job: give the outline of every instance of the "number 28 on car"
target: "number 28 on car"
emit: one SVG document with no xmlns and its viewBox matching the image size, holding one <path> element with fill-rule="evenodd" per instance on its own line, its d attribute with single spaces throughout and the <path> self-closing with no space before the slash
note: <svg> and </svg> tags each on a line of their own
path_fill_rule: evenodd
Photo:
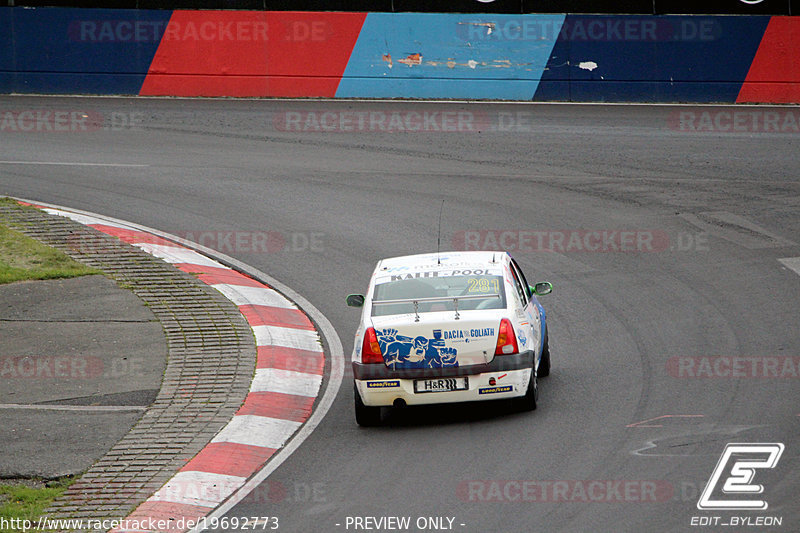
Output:
<svg viewBox="0 0 800 533">
<path fill-rule="evenodd" d="M 352 358 L 356 420 L 361 426 L 380 424 L 382 407 L 506 399 L 511 399 L 522 409 L 535 410 L 538 394 L 537 378 L 549 375 L 550 358 L 545 311 L 536 298 L 552 291 L 552 285 L 546 281 L 530 286 L 517 263 L 505 252 L 480 251 L 414 255 L 381 260 L 374 270 L 366 295 L 354 294 L 347 297 L 348 306 L 362 308 L 362 316 L 356 334 Z"/>
</svg>

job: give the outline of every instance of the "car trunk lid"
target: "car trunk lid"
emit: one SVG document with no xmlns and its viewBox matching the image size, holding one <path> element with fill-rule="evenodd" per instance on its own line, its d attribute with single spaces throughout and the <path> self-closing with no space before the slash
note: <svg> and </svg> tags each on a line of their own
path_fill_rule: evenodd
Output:
<svg viewBox="0 0 800 533">
<path fill-rule="evenodd" d="M 455 320 L 453 311 L 442 311 L 414 314 L 410 314 L 371 317 L 386 365 L 395 369 L 424 368 L 440 368 L 490 363 L 494 356 L 501 317 L 494 312 L 480 311 L 466 311 L 461 313 L 459 319 Z"/>
</svg>

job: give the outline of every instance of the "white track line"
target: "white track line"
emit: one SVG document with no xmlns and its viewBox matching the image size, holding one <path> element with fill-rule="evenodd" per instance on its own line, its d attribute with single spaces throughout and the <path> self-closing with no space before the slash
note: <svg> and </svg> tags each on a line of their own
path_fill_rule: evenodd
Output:
<svg viewBox="0 0 800 533">
<path fill-rule="evenodd" d="M 799 275 L 800 275 L 800 257 L 794 257 L 792 258 L 786 258 L 778 259 L 779 262 Z"/>
<path fill-rule="evenodd" d="M 280 294 L 273 290 L 265 288 L 226 284 L 213 284 L 212 287 L 218 290 L 227 298 L 233 302 L 238 306 L 245 305 L 264 305 L 288 309 L 296 309 L 296 306 L 290 301 Z"/>
<path fill-rule="evenodd" d="M 316 352 L 323 351 L 323 348 L 316 331 L 305 330 L 267 325 L 262 325 L 258 326 L 251 326 L 258 346 L 276 346 Z"/>
<path fill-rule="evenodd" d="M 33 161 L 3 160 L 0 160 L 0 164 L 21 165 L 38 165 L 61 166 L 101 167 L 110 167 L 137 168 L 148 167 L 151 165 L 143 164 L 126 164 L 104 163 L 67 162 L 55 162 Z"/>
<path fill-rule="evenodd" d="M 244 481 L 242 477 L 215 473 L 192 471 L 178 472 L 148 500 L 200 506 L 212 508 L 236 490 Z"/>
<path fill-rule="evenodd" d="M 53 215 L 62 216 L 67 217 L 77 222 L 85 225 L 89 225 L 97 223 L 97 218 L 89 216 L 79 214 L 71 213 L 62 210 L 49 208 L 46 208 L 42 210 Z M 121 228 L 125 228 L 127 227 L 120 224 L 107 224 L 110 226 Z"/>
<path fill-rule="evenodd" d="M 303 423 L 289 420 L 253 415 L 237 415 L 212 439 L 211 443 L 220 443 L 225 442 L 278 449 L 282 447 Z"/>
<path fill-rule="evenodd" d="M 322 376 L 320 375 L 273 368 L 262 368 L 256 370 L 255 376 L 252 382 L 250 392 L 274 392 L 315 398 L 318 392 L 322 382 Z"/>
<path fill-rule="evenodd" d="M 111 412 L 137 412 L 146 410 L 146 406 L 94 406 L 72 405 L 13 404 L 0 404 L 0 409 L 21 410 L 44 410 L 67 411 L 75 411 L 96 412 L 100 411 Z"/>
<path fill-rule="evenodd" d="M 183 263 L 220 268 L 223 268 L 222 264 L 185 247 L 172 246 L 149 243 L 134 243 L 133 245 L 152 255 L 161 259 L 169 263 Z"/>
</svg>

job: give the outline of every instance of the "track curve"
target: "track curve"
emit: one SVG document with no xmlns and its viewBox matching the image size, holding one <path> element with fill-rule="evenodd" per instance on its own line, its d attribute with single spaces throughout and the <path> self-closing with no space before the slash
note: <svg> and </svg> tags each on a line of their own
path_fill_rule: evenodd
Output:
<svg viewBox="0 0 800 533">
<path fill-rule="evenodd" d="M 331 320 L 349 353 L 358 316 L 344 306 L 344 295 L 362 290 L 378 258 L 436 249 L 438 207 L 444 198 L 443 249 L 461 245 L 465 232 L 477 231 L 484 246 L 489 230 L 517 245 L 520 231 L 543 231 L 548 244 L 512 251 L 529 278 L 554 282 L 555 292 L 541 300 L 549 314 L 553 374 L 541 382 L 540 407 L 532 414 L 499 413 L 485 405 L 392 413 L 385 427 L 362 431 L 353 423 L 351 387 L 343 386 L 325 419 L 300 448 L 227 516 L 279 516 L 282 531 L 347 531 L 347 516 L 451 517 L 456 531 L 689 531 L 699 497 L 727 442 L 782 442 L 787 447 L 777 468 L 757 474 L 769 500 L 769 515 L 783 517 L 783 531 L 800 528 L 798 457 L 800 446 L 800 388 L 792 375 L 695 378 L 677 373 L 678 365 L 714 361 L 711 357 L 767 357 L 792 363 L 799 356 L 800 276 L 778 260 L 800 256 L 800 187 L 797 174 L 798 132 L 686 132 L 674 119 L 681 112 L 733 113 L 729 107 L 543 105 L 4 97 L 1 105 L 7 110 L 91 110 L 104 121 L 90 132 L 0 131 L 0 193 L 112 215 L 179 235 L 218 235 L 208 245 L 266 272 L 299 292 Z M 286 131 L 286 118 L 312 113 L 354 113 L 471 113 L 481 132 Z M 560 246 L 549 239 L 623 229 L 636 231 L 656 247 L 599 253 Z M 236 242 L 235 235 L 251 236 L 273 231 L 284 243 L 270 254 Z M 548 498 L 519 497 L 509 480 L 537 482 Z M 607 488 L 617 482 L 658 490 L 653 498 Z M 592 481 L 608 482 L 599 502 L 579 493 Z M 794 108 L 736 108 L 754 113 L 795 113 Z M 552 491 L 555 481 L 569 486 L 569 498 Z"/>
</svg>

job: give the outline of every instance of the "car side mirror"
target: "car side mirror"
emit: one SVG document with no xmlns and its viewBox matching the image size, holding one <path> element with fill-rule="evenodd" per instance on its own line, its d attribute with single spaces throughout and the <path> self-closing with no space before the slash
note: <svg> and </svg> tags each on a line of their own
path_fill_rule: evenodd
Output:
<svg viewBox="0 0 800 533">
<path fill-rule="evenodd" d="M 547 282 L 538 282 L 532 287 L 529 286 L 529 290 L 531 291 L 531 295 L 542 296 L 551 293 L 553 288 L 551 283 Z"/>
<path fill-rule="evenodd" d="M 347 296 L 346 302 L 349 307 L 355 307 L 359 308 L 364 306 L 365 296 L 360 294 L 351 294 Z"/>
</svg>

